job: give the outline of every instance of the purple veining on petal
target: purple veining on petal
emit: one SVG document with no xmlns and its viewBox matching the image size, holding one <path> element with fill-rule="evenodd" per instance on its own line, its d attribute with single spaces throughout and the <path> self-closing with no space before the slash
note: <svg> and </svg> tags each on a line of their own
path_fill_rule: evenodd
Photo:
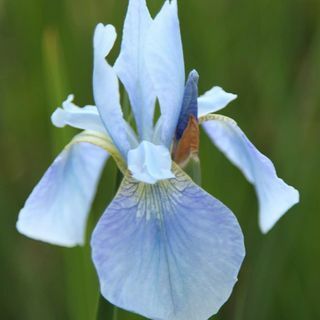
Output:
<svg viewBox="0 0 320 320">
<path fill-rule="evenodd" d="M 244 257 L 244 246 L 242 232 L 236 219 L 230 210 L 195 184 L 181 171 L 175 171 L 176 179 L 172 179 L 152 185 L 143 184 L 127 178 L 123 182 L 117 195 L 97 225 L 92 238 L 93 259 L 99 276 L 102 294 L 111 302 L 120 307 L 143 315 L 149 318 L 161 320 L 204 320 L 217 312 L 230 295 Z"/>
</svg>

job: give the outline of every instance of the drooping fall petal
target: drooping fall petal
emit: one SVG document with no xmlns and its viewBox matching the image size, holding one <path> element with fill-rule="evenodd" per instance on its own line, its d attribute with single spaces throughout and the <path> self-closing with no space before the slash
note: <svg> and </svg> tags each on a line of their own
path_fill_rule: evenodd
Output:
<svg viewBox="0 0 320 320">
<path fill-rule="evenodd" d="M 19 232 L 31 238 L 58 245 L 69 247 L 83 244 L 85 239 L 85 232 L 87 219 L 102 169 L 108 157 L 106 152 L 98 147 L 87 143 L 76 143 L 63 150 L 46 172 L 29 197 L 19 215 L 17 226 Z"/>
<path fill-rule="evenodd" d="M 237 276 L 245 254 L 242 232 L 236 219 L 230 210 L 221 203 L 192 182 L 179 168 L 174 171 L 176 178 L 160 182 L 154 185 L 140 183 L 130 178 L 125 178 L 116 196 L 98 223 L 92 237 L 91 243 L 94 263 L 99 276 L 102 295 L 112 303 L 124 309 L 138 313 L 150 319 L 165 320 L 204 320 L 216 313 L 229 297 L 233 287 L 237 280 Z"/>
<path fill-rule="evenodd" d="M 286 184 L 283 180 L 278 177 L 273 163 L 256 148 L 232 119 L 218 116 L 215 120 L 210 120 L 203 123 L 204 128 L 208 135 L 216 146 L 224 153 L 229 160 L 241 170 L 249 182 L 251 182 L 255 187 L 259 202 L 259 222 L 261 230 L 265 233 L 269 231 L 282 216 L 294 205 L 299 202 L 299 194 L 296 189 Z"/>
</svg>

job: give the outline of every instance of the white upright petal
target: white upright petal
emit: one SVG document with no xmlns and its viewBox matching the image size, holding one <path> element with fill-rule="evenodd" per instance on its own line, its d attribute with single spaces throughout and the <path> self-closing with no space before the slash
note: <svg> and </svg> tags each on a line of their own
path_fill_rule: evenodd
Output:
<svg viewBox="0 0 320 320">
<path fill-rule="evenodd" d="M 255 148 L 242 131 L 233 120 L 225 117 L 217 117 L 217 119 L 209 121 L 203 123 L 205 130 L 215 145 L 227 156 L 230 161 L 242 171 L 245 176 L 255 187 L 259 202 L 259 222 L 261 230 L 265 233 L 269 231 L 282 216 L 294 205 L 299 202 L 299 194 L 297 190 L 287 184 L 277 176 L 275 168 L 272 162 L 265 156 Z"/>
<path fill-rule="evenodd" d="M 130 148 L 130 145 L 128 140 L 125 120 L 124 120 L 120 104 L 119 87 L 118 80 L 115 71 L 107 62 L 105 58 L 109 53 L 113 45 L 116 38 L 116 33 L 114 27 L 110 25 L 105 26 L 100 23 L 96 28 L 94 36 L 94 62 L 93 85 L 94 98 L 104 124 L 110 137 L 125 159 Z"/>
<path fill-rule="evenodd" d="M 128 156 L 128 168 L 136 180 L 150 184 L 154 184 L 159 181 L 167 179 L 174 178 L 174 175 L 171 170 L 172 164 L 171 156 L 169 150 L 165 147 L 161 145 L 156 145 L 147 141 L 143 141 L 137 148 L 129 151 Z"/>
<path fill-rule="evenodd" d="M 203 95 L 198 98 L 198 113 L 199 117 L 204 116 L 208 114 L 216 112 L 226 107 L 229 103 L 237 98 L 237 95 L 230 93 L 225 92 L 221 87 L 214 86 L 211 90 L 208 91 Z"/>
<path fill-rule="evenodd" d="M 147 138 L 149 141 L 152 134 L 154 109 L 155 105 L 155 94 L 152 86 L 150 77 L 147 70 L 143 54 L 145 49 L 146 36 L 152 22 L 152 19 L 148 10 L 145 0 L 130 0 L 123 31 L 123 37 L 120 54 L 114 66 L 115 70 L 125 87 L 128 93 L 140 136 L 142 140 Z"/>
<path fill-rule="evenodd" d="M 74 95 L 69 95 L 67 99 L 62 103 L 62 108 L 57 108 L 51 117 L 52 123 L 57 127 L 61 128 L 67 125 L 71 126 L 75 128 L 100 132 L 106 134 L 106 130 L 101 120 L 99 112 L 95 106 L 86 106 L 82 108 L 77 106 L 73 103 Z"/>
<path fill-rule="evenodd" d="M 19 232 L 31 238 L 58 245 L 69 247 L 83 244 L 85 239 L 85 233 L 87 218 L 95 194 L 98 181 L 103 167 L 108 156 L 106 152 L 98 147 L 87 143 L 76 143 L 67 148 L 58 156 L 37 185 L 27 200 L 24 207 L 20 212 L 17 224 L 17 228 Z"/>
<path fill-rule="evenodd" d="M 177 12 L 177 0 L 170 1 L 166 1 L 160 12 L 154 20 L 151 26 L 146 44 L 146 49 L 145 58 L 155 91 L 160 103 L 161 115 L 161 120 L 162 126 L 160 132 L 160 139 L 165 146 L 170 147 L 177 124 L 181 109 L 184 91 L 185 79 L 184 61 L 179 23 Z"/>
<path fill-rule="evenodd" d="M 107 57 L 113 47 L 116 40 L 117 36 L 115 28 L 111 25 L 104 25 L 101 23 L 96 26 L 96 27 L 94 35 L 94 52 L 95 56 L 99 56 L 105 58 Z"/>
</svg>

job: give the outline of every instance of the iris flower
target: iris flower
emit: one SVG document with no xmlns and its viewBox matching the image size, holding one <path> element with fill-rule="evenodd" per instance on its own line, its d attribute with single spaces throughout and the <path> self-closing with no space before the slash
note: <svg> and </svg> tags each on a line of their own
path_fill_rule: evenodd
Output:
<svg viewBox="0 0 320 320">
<path fill-rule="evenodd" d="M 102 295 L 112 303 L 124 309 L 158 320 L 205 320 L 217 312 L 230 296 L 245 254 L 243 235 L 234 214 L 223 204 L 194 183 L 183 169 L 190 160 L 197 160 L 199 141 L 199 124 L 203 127 L 213 142 L 255 187 L 260 205 L 260 228 L 266 233 L 286 211 L 299 200 L 298 192 L 278 178 L 272 162 L 257 150 L 233 120 L 215 113 L 237 97 L 216 86 L 198 98 L 198 73 L 192 70 L 186 80 L 176 0 L 166 1 L 155 18 L 151 17 L 144 0 L 130 0 L 124 28 L 120 55 L 112 67 L 106 59 L 117 38 L 114 26 L 98 24 L 94 36 L 94 58 L 93 89 L 96 106 L 76 107 L 71 96 L 52 115 L 53 124 L 58 127 L 71 126 L 82 130 L 58 156 L 30 195 L 19 215 L 17 227 L 21 233 L 34 239 L 69 247 L 84 244 L 87 218 L 101 172 L 110 155 L 114 158 L 124 177 L 117 193 L 96 226 L 91 239 L 92 257 L 99 277 Z M 135 131 L 124 118 L 120 104 L 119 79 L 127 91 L 136 125 Z M 156 101 L 159 103 L 161 114 L 158 120 L 154 118 Z"/>
</svg>

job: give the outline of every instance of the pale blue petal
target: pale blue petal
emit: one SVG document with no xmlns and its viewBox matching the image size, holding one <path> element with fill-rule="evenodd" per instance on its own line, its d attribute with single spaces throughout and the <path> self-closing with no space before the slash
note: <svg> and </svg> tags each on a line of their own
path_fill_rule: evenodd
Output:
<svg viewBox="0 0 320 320">
<path fill-rule="evenodd" d="M 161 130 L 159 130 L 160 137 L 155 139 L 160 141 L 169 148 L 171 144 L 177 124 L 181 109 L 184 91 L 185 79 L 184 60 L 181 39 L 179 23 L 177 12 L 177 2 L 174 0 L 170 2 L 166 1 L 162 9 L 155 19 L 151 26 L 146 44 L 146 52 L 145 57 L 147 65 L 156 94 L 159 100 L 161 112 Z"/>
<path fill-rule="evenodd" d="M 27 200 L 24 207 L 20 212 L 17 224 L 17 228 L 19 232 L 31 238 L 58 245 L 70 247 L 83 244 L 85 239 L 85 233 L 87 218 L 95 194 L 98 181 L 103 167 L 108 156 L 106 152 L 98 147 L 87 143 L 76 143 L 67 148 L 58 156 L 37 185 Z"/>
<path fill-rule="evenodd" d="M 285 183 L 282 179 L 278 178 L 274 165 L 270 160 L 255 148 L 235 122 L 228 118 L 224 117 L 219 119 L 204 122 L 203 125 L 207 133 L 215 145 L 228 157 L 230 161 L 240 169 L 248 180 L 255 186 L 259 202 L 259 222 L 261 230 L 265 233 L 269 231 L 280 218 L 294 205 L 299 202 L 299 194 L 297 190 Z"/>
<path fill-rule="evenodd" d="M 230 93 L 226 92 L 220 87 L 215 86 L 217 87 L 214 87 L 203 95 L 198 98 L 198 113 L 199 117 L 204 116 L 208 114 L 216 112 L 226 107 L 229 103 L 237 98 L 237 95 Z"/>
<path fill-rule="evenodd" d="M 100 132 L 106 134 L 106 130 L 101 120 L 99 112 L 95 106 L 86 106 L 81 108 L 77 106 L 73 103 L 74 95 L 69 95 L 67 99 L 63 103 L 61 108 L 57 108 L 51 117 L 52 122 L 55 126 L 60 128 L 64 127 L 68 125 L 72 127 L 80 129 Z"/>
<path fill-rule="evenodd" d="M 116 33 L 114 27 L 110 25 L 105 26 L 100 23 L 96 28 L 94 36 L 94 62 L 93 85 L 93 89 L 96 105 L 100 113 L 101 117 L 109 135 L 126 161 L 127 152 L 130 150 L 130 143 L 127 134 L 127 126 L 123 116 L 120 104 L 119 87 L 118 79 L 114 70 L 107 62 L 105 58 L 109 53 L 113 46 L 116 37 Z"/>
<path fill-rule="evenodd" d="M 146 4 L 146 0 L 130 0 L 127 14 L 124 26 L 122 43 L 120 55 L 115 64 L 114 68 L 125 87 L 128 93 L 140 136 L 141 140 L 147 139 L 150 140 L 152 136 L 154 108 L 155 106 L 155 94 L 152 86 L 150 77 L 147 70 L 144 58 L 144 51 L 147 32 L 149 31 L 152 20 Z"/>
<path fill-rule="evenodd" d="M 170 152 L 167 148 L 161 145 L 156 145 L 148 141 L 143 141 L 138 147 L 129 151 L 128 156 L 128 168 L 135 179 L 139 181 L 151 184 L 155 184 L 156 182 L 175 177 L 171 170 L 172 162 Z"/>
<path fill-rule="evenodd" d="M 237 276 L 245 254 L 243 236 L 237 220 L 230 210 L 195 184 L 182 171 L 175 171 L 176 179 L 167 180 L 155 185 L 146 185 L 127 178 L 123 182 L 117 195 L 104 214 L 95 229 L 91 242 L 94 262 L 100 279 L 101 291 L 104 297 L 117 306 L 140 314 L 150 319 L 165 320 L 205 320 L 217 312 L 229 297 L 237 280 Z"/>
</svg>

